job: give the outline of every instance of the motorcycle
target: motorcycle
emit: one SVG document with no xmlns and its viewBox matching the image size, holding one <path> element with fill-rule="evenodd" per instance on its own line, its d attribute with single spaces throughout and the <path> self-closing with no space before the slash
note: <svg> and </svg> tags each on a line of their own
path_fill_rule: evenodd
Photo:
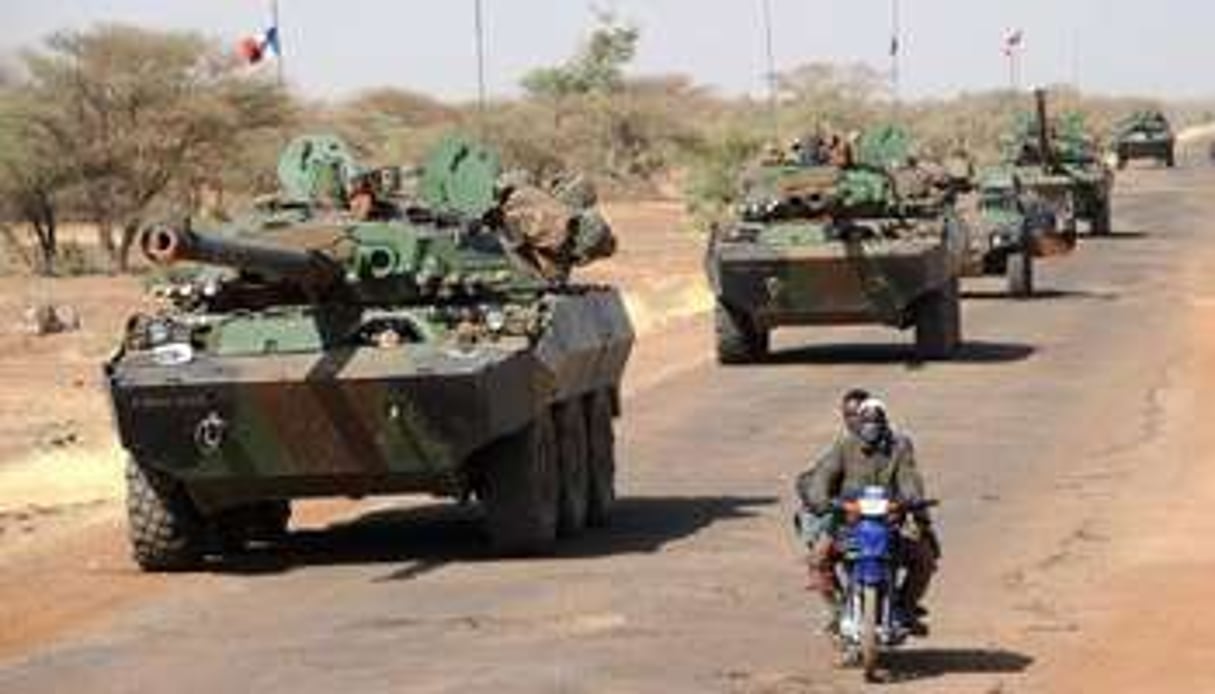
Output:
<svg viewBox="0 0 1215 694">
<path fill-rule="evenodd" d="M 904 572 L 899 563 L 901 535 L 900 530 L 909 514 L 917 514 L 938 504 L 934 501 L 903 501 L 892 499 L 883 487 L 868 487 L 854 495 L 836 502 L 836 509 L 844 519 L 840 543 L 841 557 L 835 568 L 841 599 L 838 620 L 838 642 L 845 665 L 861 666 L 867 679 L 873 679 L 876 674 L 881 650 L 898 647 L 911 635 L 907 617 L 898 610 L 898 592 Z"/>
</svg>

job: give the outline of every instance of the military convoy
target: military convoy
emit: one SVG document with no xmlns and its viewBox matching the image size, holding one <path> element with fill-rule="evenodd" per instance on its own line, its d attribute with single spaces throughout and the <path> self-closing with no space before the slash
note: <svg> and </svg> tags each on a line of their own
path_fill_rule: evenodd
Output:
<svg viewBox="0 0 1215 694">
<path fill-rule="evenodd" d="M 120 440 L 131 456 L 127 471 L 131 544 L 138 563 L 147 570 L 179 570 L 285 532 L 293 499 L 422 492 L 481 502 L 492 547 L 505 554 L 543 552 L 558 538 L 606 521 L 614 496 L 613 419 L 620 414 L 619 388 L 634 336 L 618 291 L 571 281 L 572 269 L 612 254 L 615 242 L 589 187 L 574 179 L 544 187 L 504 174 L 494 153 L 471 141 L 449 139 L 420 167 L 362 168 L 335 137 L 305 136 L 290 143 L 279 162 L 280 193 L 259 201 L 249 218 L 203 231 L 186 224 L 150 228 L 139 240 L 145 256 L 160 269 L 159 311 L 133 316 L 105 370 Z M 1039 91 L 1034 117 L 1020 122 L 1001 166 L 981 174 L 917 162 L 905 132 L 891 127 L 828 154 L 807 148 L 757 164 L 744 175 L 737 214 L 710 234 L 704 267 L 715 296 L 716 355 L 723 365 L 760 361 L 769 353 L 771 332 L 780 327 L 873 324 L 913 330 L 920 359 L 948 359 L 962 341 L 959 278 L 1003 273 L 1014 297 L 1034 293 L 1034 260 L 1073 249 L 1077 217 L 1088 217 L 1096 234 L 1109 232 L 1111 175 L 1075 122 L 1051 121 Z"/>
<path fill-rule="evenodd" d="M 1093 236 L 1109 235 L 1111 228 L 1113 173 L 1102 160 L 1092 139 L 1078 114 L 1069 114 L 1063 118 L 1049 118 L 1045 90 L 1035 90 L 1035 113 L 1023 116 L 1006 142 L 1003 165 L 1013 170 L 1023 187 L 1045 199 L 1060 200 L 1060 189 L 1070 189 L 1070 207 L 1074 212 L 1074 217 L 1087 223 Z"/>
<path fill-rule="evenodd" d="M 1076 226 L 1072 211 L 1070 181 L 1062 181 L 1052 187 L 1046 179 L 1038 179 L 1036 189 L 1027 190 L 1016 173 L 1003 166 L 976 175 L 973 162 L 965 152 L 956 151 L 941 161 L 925 162 L 915 153 L 910 135 L 900 126 L 885 124 L 862 133 L 858 147 L 858 160 L 884 168 L 891 173 L 902 196 L 922 209 L 935 209 L 944 215 L 946 208 L 955 209 L 961 218 L 965 241 L 960 273 L 963 277 L 1002 276 L 1006 278 L 1009 296 L 1026 299 L 1034 294 L 1034 270 L 1036 260 L 1069 252 L 1076 246 Z"/>
<path fill-rule="evenodd" d="M 1114 131 L 1113 144 L 1117 168 L 1122 170 L 1131 160 L 1142 159 L 1155 159 L 1169 168 L 1176 167 L 1175 149 L 1176 137 L 1166 116 L 1158 110 L 1141 110 L 1131 114 L 1118 123 Z"/>
<path fill-rule="evenodd" d="M 1028 121 L 1023 118 L 1016 128 L 1002 163 L 981 173 L 973 182 L 973 193 L 964 203 L 971 234 L 970 252 L 964 274 L 968 276 L 1003 275 L 1006 279 L 1008 294 L 1017 298 L 1027 298 L 1035 293 L 1035 267 L 1038 260 L 1069 253 L 1075 248 L 1077 237 L 1077 198 L 1086 200 L 1094 234 L 1109 230 L 1111 180 L 1094 156 L 1082 156 L 1075 151 L 1086 141 L 1084 134 L 1069 131 L 1070 153 L 1062 156 L 1052 123 L 1048 116 L 1045 91 L 1037 90 L 1035 94 L 1035 111 Z"/>
<path fill-rule="evenodd" d="M 799 142 L 787 157 L 768 156 L 745 175 L 736 217 L 711 231 L 706 258 L 706 273 L 716 299 L 715 328 L 718 360 L 727 365 L 761 360 L 769 350 L 771 331 L 780 326 L 878 323 L 901 329 L 915 326 L 917 354 L 926 359 L 947 358 L 961 342 L 958 279 L 963 276 L 1004 275 L 1010 296 L 1033 296 L 1036 260 L 1069 252 L 1075 247 L 1078 218 L 1088 220 L 1092 235 L 1109 233 L 1113 174 L 1098 158 L 1092 141 L 1076 119 L 1053 120 L 1048 116 L 1045 92 L 1038 90 L 1034 112 L 1020 120 L 1006 146 L 1003 164 L 975 178 L 972 170 L 918 162 L 906 132 L 894 125 L 873 129 L 857 138 L 844 163 L 829 156 L 815 156 L 820 147 Z"/>
<path fill-rule="evenodd" d="M 830 164 L 815 162 L 766 162 L 749 172 L 737 218 L 712 230 L 706 257 L 706 272 L 716 299 L 715 320 L 718 361 L 733 365 L 761 360 L 769 350 L 771 332 L 779 326 L 804 325 L 883 324 L 900 330 L 914 327 L 917 354 L 924 359 L 947 358 L 962 341 L 958 273 L 966 237 L 953 207 L 923 205 L 899 192 L 894 176 L 880 167 L 861 163 Z"/>
<path fill-rule="evenodd" d="M 611 232 L 585 195 L 505 182 L 493 153 L 472 142 L 449 140 L 418 172 L 398 167 L 363 171 L 333 137 L 304 137 L 288 146 L 279 169 L 283 193 L 261 203 L 255 216 L 224 229 L 200 231 L 187 225 L 153 227 L 140 239 L 145 256 L 166 270 L 162 311 L 131 317 L 120 347 L 105 368 L 118 434 L 130 457 L 127 473 L 130 537 L 136 562 L 146 570 L 178 570 L 285 532 L 292 499 L 425 492 L 483 504 L 487 533 L 495 550 L 507 554 L 544 552 L 557 538 L 606 521 L 614 499 L 613 419 L 620 411 L 619 387 L 634 336 L 618 291 L 569 281 L 570 270 L 613 251 Z"/>
</svg>

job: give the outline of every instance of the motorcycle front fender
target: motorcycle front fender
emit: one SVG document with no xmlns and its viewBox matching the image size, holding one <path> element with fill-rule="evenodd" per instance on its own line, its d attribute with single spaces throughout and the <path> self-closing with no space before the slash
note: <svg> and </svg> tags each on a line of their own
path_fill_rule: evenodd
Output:
<svg viewBox="0 0 1215 694">
<path fill-rule="evenodd" d="M 892 548 L 891 530 L 885 522 L 872 519 L 863 519 L 852 530 L 853 560 L 852 572 L 854 581 L 859 585 L 881 586 L 887 582 Z"/>
</svg>

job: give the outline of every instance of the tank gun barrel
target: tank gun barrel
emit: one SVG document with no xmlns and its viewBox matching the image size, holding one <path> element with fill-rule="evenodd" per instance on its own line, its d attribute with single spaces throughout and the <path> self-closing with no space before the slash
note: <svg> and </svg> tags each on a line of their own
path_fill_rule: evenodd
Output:
<svg viewBox="0 0 1215 694">
<path fill-rule="evenodd" d="M 192 230 L 158 226 L 146 230 L 141 236 L 140 245 L 145 257 L 156 265 L 168 266 L 184 261 L 189 261 L 233 268 L 276 280 L 285 280 L 313 290 L 322 290 L 330 288 L 342 280 L 343 272 L 341 266 L 334 260 L 318 252 L 273 246 L 267 244 L 201 234 Z"/>
<path fill-rule="evenodd" d="M 1040 149 L 1043 166 L 1049 170 L 1055 170 L 1058 166 L 1057 159 L 1050 133 L 1050 127 L 1048 118 L 1047 95 L 1045 89 L 1038 89 L 1034 90 L 1036 111 L 1038 144 Z"/>
</svg>

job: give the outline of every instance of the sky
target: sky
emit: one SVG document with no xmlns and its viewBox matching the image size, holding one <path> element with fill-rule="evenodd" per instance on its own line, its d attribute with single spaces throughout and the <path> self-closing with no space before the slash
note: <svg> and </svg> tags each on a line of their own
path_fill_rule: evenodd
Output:
<svg viewBox="0 0 1215 694">
<path fill-rule="evenodd" d="M 898 0 L 902 27 L 901 56 L 902 92 L 910 97 L 937 96 L 1008 85 L 1008 67 L 1001 50 L 1002 36 L 1012 28 L 1024 30 L 1023 85 L 1075 82 L 1086 90 L 1178 98 L 1215 96 L 1215 1 L 1201 0 Z M 483 0 L 486 20 L 487 78 L 491 94 L 516 94 L 520 77 L 533 67 L 554 64 L 572 53 L 593 23 L 592 6 L 611 10 L 642 29 L 640 53 L 632 71 L 638 74 L 684 73 L 727 94 L 763 92 L 766 63 L 761 0 Z M 476 95 L 474 0 L 279 0 L 287 81 L 311 96 L 333 99 L 371 86 L 392 85 L 460 100 Z M 0 0 L 0 55 L 12 55 L 57 29 L 86 27 L 95 22 L 126 22 L 152 27 L 196 30 L 229 44 L 270 24 L 269 0 Z M 893 0 L 768 0 L 772 6 L 777 70 L 813 61 L 863 61 L 887 70 Z"/>
</svg>

